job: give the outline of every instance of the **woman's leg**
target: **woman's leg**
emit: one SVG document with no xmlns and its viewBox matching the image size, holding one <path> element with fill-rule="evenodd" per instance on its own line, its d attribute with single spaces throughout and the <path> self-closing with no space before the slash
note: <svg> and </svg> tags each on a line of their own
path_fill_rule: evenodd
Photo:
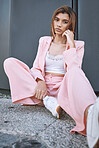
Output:
<svg viewBox="0 0 99 148">
<path fill-rule="evenodd" d="M 50 73 L 49 75 L 47 75 L 45 76 L 45 80 L 47 88 L 48 95 L 44 98 L 43 99 L 44 104 L 47 109 L 52 113 L 52 115 L 58 118 L 60 118 L 61 111 L 61 107 L 59 105 L 57 101 L 57 95 L 59 91 L 59 88 L 61 84 L 63 77 L 52 76 Z"/>
<path fill-rule="evenodd" d="M 73 118 L 76 123 L 76 125 L 71 131 L 73 134 L 76 131 L 85 135 L 86 135 L 85 125 L 84 121 L 86 121 L 86 118 L 84 118 L 84 114 L 86 109 L 89 105 L 94 104 L 95 101 L 97 97 L 95 94 L 93 89 L 90 83 L 84 73 L 79 67 L 75 66 L 71 68 L 65 75 L 60 87 L 58 95 L 58 102 L 61 107 Z"/>
<path fill-rule="evenodd" d="M 28 105 L 41 104 L 43 103 L 41 101 L 36 99 L 33 95 L 35 88 L 37 84 L 37 83 L 31 74 L 30 71 L 29 67 L 24 63 L 21 61 L 15 58 L 10 57 L 12 58 L 7 58 L 4 62 L 4 68 L 5 72 L 8 77 L 10 86 L 12 101 L 14 103 L 19 103 Z"/>
</svg>

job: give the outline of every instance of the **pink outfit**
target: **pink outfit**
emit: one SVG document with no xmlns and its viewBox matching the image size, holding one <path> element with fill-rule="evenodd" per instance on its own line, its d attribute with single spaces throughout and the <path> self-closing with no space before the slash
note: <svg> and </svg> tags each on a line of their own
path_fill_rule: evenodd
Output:
<svg viewBox="0 0 99 148">
<path fill-rule="evenodd" d="M 33 105 L 37 104 L 41 104 L 41 101 L 36 99 L 33 95 L 37 82 L 35 81 L 37 77 L 45 81 L 47 86 L 48 95 L 54 96 L 57 97 L 58 102 L 59 104 L 64 110 L 67 113 L 73 118 L 76 123 L 76 126 L 70 131 L 73 133 L 76 131 L 80 133 L 85 135 L 86 133 L 86 123 L 84 115 L 85 108 L 94 103 L 97 97 L 95 94 L 93 89 L 85 74 L 82 70 L 81 68 L 84 52 L 84 41 L 80 41 L 76 40 L 75 41 L 76 48 L 70 48 L 68 51 L 69 44 L 67 44 L 66 49 L 63 53 L 64 59 L 64 67 L 66 71 L 66 73 L 64 77 L 60 77 L 52 76 L 50 74 L 45 76 L 44 70 L 45 58 L 47 52 L 50 46 L 53 37 L 47 36 L 44 37 L 41 37 L 39 41 L 39 45 L 37 55 L 32 67 L 30 70 L 29 68 L 26 64 L 19 60 L 15 58 L 9 58 L 4 61 L 4 69 L 9 79 L 10 87 L 11 91 L 12 101 L 14 103 L 19 103 Z"/>
</svg>

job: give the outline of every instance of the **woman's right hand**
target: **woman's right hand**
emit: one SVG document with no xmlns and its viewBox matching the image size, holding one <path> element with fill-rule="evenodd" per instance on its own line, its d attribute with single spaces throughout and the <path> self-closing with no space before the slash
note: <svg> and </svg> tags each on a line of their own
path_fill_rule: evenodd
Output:
<svg viewBox="0 0 99 148">
<path fill-rule="evenodd" d="M 40 80 L 39 80 L 35 89 L 34 95 L 37 99 L 42 100 L 47 94 L 47 88 L 45 82 L 46 81 Z"/>
</svg>

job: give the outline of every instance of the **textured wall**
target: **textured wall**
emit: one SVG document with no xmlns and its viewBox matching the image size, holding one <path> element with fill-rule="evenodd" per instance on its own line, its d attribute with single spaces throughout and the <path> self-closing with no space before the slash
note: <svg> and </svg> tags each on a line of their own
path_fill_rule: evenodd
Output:
<svg viewBox="0 0 99 148">
<path fill-rule="evenodd" d="M 0 88 L 8 88 L 8 81 L 6 76 L 3 70 L 3 62 L 5 58 L 9 57 L 9 53 L 10 39 L 10 16 L 11 4 L 11 0 L 0 0 Z"/>
<path fill-rule="evenodd" d="M 49 0 L 23 0 L 0 0 L 0 48 L 0 76 L 1 74 L 0 81 L 0 88 L 8 89 L 8 81 L 3 70 L 3 68 L 1 64 L 6 58 L 12 56 L 17 58 L 21 60 L 26 63 L 29 67 L 32 67 L 33 61 L 34 61 L 38 46 L 38 41 L 40 37 L 46 35 L 50 35 L 51 25 L 51 18 L 53 13 L 55 9 L 63 5 L 67 5 L 72 6 L 72 0 Z M 2 21 L 3 19 L 3 23 Z"/>
<path fill-rule="evenodd" d="M 93 1 L 95 2 L 88 0 L 89 1 L 83 0 L 82 1 L 78 1 L 78 38 L 85 41 L 85 53 L 83 65 L 83 69 L 85 72 L 93 87 L 95 91 L 99 91 L 99 21 L 98 17 L 99 11 L 99 1 L 97 0 Z"/>
<path fill-rule="evenodd" d="M 77 17 L 78 15 L 77 22 L 76 31 L 75 35 L 76 39 L 83 40 L 85 41 L 85 52 L 83 65 L 83 69 L 91 83 L 95 91 L 99 91 L 99 82 L 98 78 L 99 74 L 99 49 L 98 51 L 99 44 L 98 37 L 99 31 L 98 27 L 99 25 L 99 21 L 98 17 L 99 11 L 98 7 L 99 1 L 97 0 L 93 2 L 93 1 L 89 1 L 83 0 L 84 1 L 70 0 L 40 0 L 0 0 L 0 88 L 8 89 L 9 87 L 7 78 L 3 70 L 2 62 L 8 57 L 12 56 L 17 58 L 23 61 L 24 62 L 31 68 L 37 51 L 38 45 L 38 41 L 40 37 L 46 35 L 50 35 L 51 25 L 51 18 L 53 13 L 55 9 L 63 5 L 67 5 L 73 7 L 76 12 Z M 78 1 L 78 6 L 77 4 Z"/>
</svg>

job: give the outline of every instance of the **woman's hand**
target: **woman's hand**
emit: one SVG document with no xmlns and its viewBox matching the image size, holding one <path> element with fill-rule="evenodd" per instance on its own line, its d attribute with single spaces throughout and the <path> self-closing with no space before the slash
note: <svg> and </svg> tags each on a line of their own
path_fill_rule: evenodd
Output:
<svg viewBox="0 0 99 148">
<path fill-rule="evenodd" d="M 74 41 L 74 33 L 68 29 L 68 30 L 65 31 L 62 35 L 63 38 L 64 34 L 67 38 L 67 42 L 69 43 L 70 48 L 75 48 L 76 47 Z"/>
<path fill-rule="evenodd" d="M 45 97 L 47 94 L 47 89 L 46 85 L 44 81 L 40 80 L 40 82 L 39 80 L 35 89 L 34 96 L 38 99 L 42 100 L 44 96 Z"/>
</svg>

